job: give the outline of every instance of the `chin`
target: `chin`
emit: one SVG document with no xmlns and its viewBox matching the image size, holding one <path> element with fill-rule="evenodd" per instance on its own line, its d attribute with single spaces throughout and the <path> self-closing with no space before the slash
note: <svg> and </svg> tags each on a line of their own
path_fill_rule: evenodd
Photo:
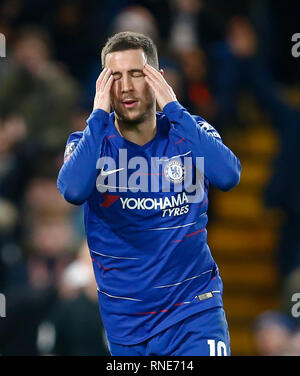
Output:
<svg viewBox="0 0 300 376">
<path fill-rule="evenodd" d="M 134 125 L 143 122 L 146 116 L 146 114 L 138 114 L 140 115 L 132 116 L 125 116 L 121 117 L 121 120 L 126 123 Z"/>
<path fill-rule="evenodd" d="M 114 110 L 119 120 L 130 125 L 135 125 L 145 121 L 146 118 L 152 115 L 153 110 L 155 114 L 155 108 L 153 107 L 153 103 L 150 103 L 145 106 L 142 106 L 142 108 L 138 108 L 133 110 L 124 111 L 124 110 L 125 109 L 116 107 Z"/>
<path fill-rule="evenodd" d="M 142 113 L 128 114 L 123 113 L 115 111 L 120 121 L 121 120 L 123 122 L 134 125 L 134 124 L 138 124 L 145 120 L 145 119 L 147 116 L 147 112 Z"/>
</svg>

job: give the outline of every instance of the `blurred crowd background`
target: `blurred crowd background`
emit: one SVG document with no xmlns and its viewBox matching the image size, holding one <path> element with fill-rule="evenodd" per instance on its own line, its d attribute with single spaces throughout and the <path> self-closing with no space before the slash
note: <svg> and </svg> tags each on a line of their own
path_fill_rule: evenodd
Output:
<svg viewBox="0 0 300 376">
<path fill-rule="evenodd" d="M 292 35 L 300 31 L 298 2 L 258 0 L 143 0 L 0 0 L 0 32 L 6 36 L 6 58 L 0 58 L 0 292 L 6 296 L 6 317 L 0 317 L 0 355 L 108 355 L 104 331 L 98 311 L 96 288 L 84 234 L 82 210 L 65 202 L 56 188 L 56 178 L 62 163 L 66 140 L 73 131 L 83 130 L 92 107 L 96 80 L 101 70 L 100 61 L 101 49 L 109 36 L 123 30 L 137 31 L 151 36 L 159 48 L 160 65 L 179 100 L 191 113 L 201 115 L 218 130 L 226 142 L 241 159 L 243 168 L 241 187 L 236 196 L 225 194 L 232 202 L 226 206 L 212 190 L 210 247 L 224 277 L 224 298 L 229 327 L 238 328 L 232 332 L 232 355 L 300 355 L 300 330 L 297 318 L 291 314 L 293 293 L 300 293 L 300 194 L 299 185 L 300 95 L 300 59 L 292 56 Z M 256 202 L 247 200 L 259 184 L 261 209 L 254 225 L 252 215 Z M 264 174 L 257 177 L 264 154 L 270 146 L 271 140 L 276 140 Z M 239 291 L 240 300 L 235 300 L 239 273 L 249 277 L 251 286 Z M 251 239 L 239 235 L 243 224 Z M 248 300 L 258 298 L 260 303 L 249 308 Z M 230 239 L 227 230 L 229 224 L 234 231 Z M 270 267 L 272 278 L 266 282 Z M 254 175 L 259 182 L 252 186 Z M 242 219 L 236 213 L 246 213 Z M 213 225 L 219 223 L 220 232 Z M 275 217 L 280 219 L 273 227 Z"/>
</svg>

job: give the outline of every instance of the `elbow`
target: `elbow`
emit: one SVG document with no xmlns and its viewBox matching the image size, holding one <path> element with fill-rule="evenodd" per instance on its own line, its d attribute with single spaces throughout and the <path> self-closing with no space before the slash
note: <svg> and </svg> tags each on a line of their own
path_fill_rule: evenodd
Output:
<svg viewBox="0 0 300 376">
<path fill-rule="evenodd" d="M 85 198 L 81 197 L 83 196 L 79 194 L 76 194 L 76 192 L 73 192 L 69 190 L 66 190 L 63 195 L 66 201 L 74 205 L 80 206 L 81 205 L 86 201 Z"/>
<path fill-rule="evenodd" d="M 226 177 L 223 182 L 221 189 L 222 191 L 226 192 L 232 189 L 239 184 L 240 180 L 241 170 L 241 165 L 239 160 L 237 158 L 236 166 L 230 169 L 226 175 Z"/>
<path fill-rule="evenodd" d="M 239 184 L 240 179 L 240 175 L 236 173 L 231 175 L 230 179 L 225 180 L 221 188 L 222 191 L 225 192 L 229 191 Z"/>
<path fill-rule="evenodd" d="M 84 203 L 85 199 L 85 198 L 82 193 L 75 189 L 70 186 L 68 186 L 64 185 L 58 178 L 57 183 L 57 187 L 59 191 L 66 201 L 72 204 L 77 205 L 81 205 Z"/>
</svg>

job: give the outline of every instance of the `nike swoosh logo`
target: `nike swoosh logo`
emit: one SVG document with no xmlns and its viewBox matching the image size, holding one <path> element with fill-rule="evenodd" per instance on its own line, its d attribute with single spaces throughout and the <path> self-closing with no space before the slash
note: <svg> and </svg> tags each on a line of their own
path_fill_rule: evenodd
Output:
<svg viewBox="0 0 300 376">
<path fill-rule="evenodd" d="M 107 176 L 113 174 L 122 170 L 124 170 L 124 168 L 120 168 L 120 169 L 111 170 L 107 171 L 108 170 L 104 171 L 105 170 L 101 169 L 100 174 L 102 176 Z"/>
</svg>

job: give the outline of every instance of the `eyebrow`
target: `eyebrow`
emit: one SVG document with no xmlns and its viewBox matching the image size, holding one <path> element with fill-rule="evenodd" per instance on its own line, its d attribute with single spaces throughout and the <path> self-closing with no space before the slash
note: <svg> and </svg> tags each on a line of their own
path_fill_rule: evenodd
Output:
<svg viewBox="0 0 300 376">
<path fill-rule="evenodd" d="M 141 69 L 132 69 L 127 72 L 132 73 L 138 72 L 139 73 L 143 73 L 143 70 Z M 113 72 L 112 75 L 121 74 L 122 74 L 121 72 L 117 71 L 115 72 Z"/>
</svg>

